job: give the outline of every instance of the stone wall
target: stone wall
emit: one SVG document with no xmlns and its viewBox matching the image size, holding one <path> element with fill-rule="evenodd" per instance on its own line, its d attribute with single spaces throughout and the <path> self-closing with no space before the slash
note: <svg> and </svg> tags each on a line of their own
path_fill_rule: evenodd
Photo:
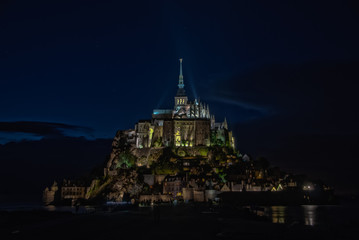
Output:
<svg viewBox="0 0 359 240">
<path fill-rule="evenodd" d="M 56 200 L 58 193 L 58 186 L 56 181 L 54 181 L 54 182 L 50 189 L 47 186 L 43 192 L 43 199 L 42 199 L 45 205 L 53 204 L 57 199 Z"/>
<path fill-rule="evenodd" d="M 192 188 L 182 188 L 182 190 L 183 200 L 186 201 L 184 202 L 189 201 L 194 199 L 194 194 L 193 190 L 195 189 Z"/>
<path fill-rule="evenodd" d="M 145 174 L 143 175 L 144 177 L 144 182 L 147 184 L 151 186 L 153 186 L 155 181 L 155 176 L 151 174 Z"/>
<path fill-rule="evenodd" d="M 197 202 L 204 202 L 205 200 L 204 191 L 200 190 L 195 190 L 193 191 L 194 201 Z"/>
<path fill-rule="evenodd" d="M 47 188 L 46 188 L 43 193 L 43 203 L 46 205 L 52 204 L 54 202 L 55 198 L 55 192 L 50 190 Z"/>
</svg>

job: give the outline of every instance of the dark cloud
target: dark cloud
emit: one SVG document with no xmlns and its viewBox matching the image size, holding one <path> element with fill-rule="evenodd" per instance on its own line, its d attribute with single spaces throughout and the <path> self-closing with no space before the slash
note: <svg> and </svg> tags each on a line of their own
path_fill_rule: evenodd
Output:
<svg viewBox="0 0 359 240">
<path fill-rule="evenodd" d="M 359 145 L 359 128 L 357 124 L 359 120 L 359 114 L 357 108 L 359 85 L 359 74 L 357 70 L 358 62 L 315 62 L 303 64 L 293 65 L 274 65 L 265 67 L 240 76 L 223 81 L 221 88 L 224 91 L 216 93 L 218 97 L 224 96 L 223 92 L 227 94 L 232 94 L 233 101 L 243 101 L 258 106 L 266 106 L 272 110 L 272 114 L 262 115 L 254 120 L 242 121 L 245 117 L 246 111 L 241 107 L 237 108 L 237 118 L 232 118 L 232 126 L 239 150 L 257 157 L 265 156 L 274 164 L 292 172 L 305 174 L 322 179 L 336 188 L 338 192 L 357 191 L 356 186 L 358 182 L 355 177 L 357 149 Z"/>
<path fill-rule="evenodd" d="M 320 131 L 359 132 L 358 124 L 359 114 L 356 110 L 356 104 L 359 100 L 357 93 L 359 89 L 359 74 L 357 70 L 358 61 L 352 61 L 350 62 L 317 62 L 298 64 L 269 65 L 234 77 L 225 79 L 209 86 L 209 91 L 204 98 L 229 99 L 234 103 L 238 102 L 235 116 L 232 121 L 239 122 L 246 117 L 246 112 L 249 106 L 256 106 L 254 110 L 262 109 L 269 113 L 260 115 L 268 121 L 268 116 L 272 115 L 274 122 L 277 118 L 286 120 L 286 125 L 291 124 L 294 131 L 306 127 L 306 131 Z"/>
<path fill-rule="evenodd" d="M 16 193 L 20 195 L 19 201 L 35 200 L 40 201 L 44 188 L 52 184 L 54 180 L 60 181 L 65 178 L 76 179 L 88 174 L 97 166 L 101 172 L 106 158 L 110 153 L 112 145 L 112 139 L 101 139 L 89 140 L 83 137 L 60 137 L 58 138 L 46 138 L 35 141 L 31 141 L 11 142 L 0 146 L 0 160 L 1 164 L 0 173 L 0 181 L 4 183 L 0 196 L 0 203 L 6 201 L 5 196 L 15 197 Z"/>
<path fill-rule="evenodd" d="M 0 132 L 11 133 L 22 133 L 49 138 L 62 137 L 66 135 L 66 131 L 72 131 L 81 132 L 85 134 L 91 134 L 92 130 L 91 128 L 84 127 L 65 124 L 59 123 L 44 122 L 24 121 L 19 121 L 15 122 L 0 122 Z"/>
</svg>

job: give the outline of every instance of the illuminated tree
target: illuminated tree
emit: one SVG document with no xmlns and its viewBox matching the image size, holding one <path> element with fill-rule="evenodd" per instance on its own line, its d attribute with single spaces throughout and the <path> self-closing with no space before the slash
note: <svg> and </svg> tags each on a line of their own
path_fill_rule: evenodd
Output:
<svg viewBox="0 0 359 240">
<path fill-rule="evenodd" d="M 137 158 L 130 153 L 128 152 L 121 152 L 118 156 L 118 161 L 116 165 L 116 168 L 130 168 L 134 166 L 135 166 L 136 159 Z"/>
</svg>

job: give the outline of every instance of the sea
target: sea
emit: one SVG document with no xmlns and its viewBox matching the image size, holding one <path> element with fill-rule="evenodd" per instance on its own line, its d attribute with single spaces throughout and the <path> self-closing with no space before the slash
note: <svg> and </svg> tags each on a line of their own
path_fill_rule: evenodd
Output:
<svg viewBox="0 0 359 240">
<path fill-rule="evenodd" d="M 359 205 L 357 200 L 353 201 L 345 201 L 337 205 L 307 205 L 285 206 L 258 206 L 251 211 L 259 216 L 263 216 L 267 220 L 277 224 L 287 224 L 292 225 L 297 224 L 311 226 L 331 226 L 347 224 L 348 225 L 359 224 Z M 97 206 L 82 206 L 78 209 L 72 206 L 43 206 L 40 202 L 24 203 L 19 202 L 13 203 L 0 203 L 0 211 L 39 211 L 43 210 L 48 211 L 71 212 L 76 213 L 92 213 L 97 211 L 101 211 L 101 207 Z"/>
<path fill-rule="evenodd" d="M 326 226 L 347 225 L 351 225 L 355 223 L 359 223 L 359 206 L 355 204 L 342 204 L 338 205 L 310 205 L 288 206 L 266 206 L 260 207 L 253 211 L 258 215 L 266 217 L 270 221 L 274 223 L 281 224 L 287 224 L 292 225 L 297 224 L 309 226 Z"/>
</svg>

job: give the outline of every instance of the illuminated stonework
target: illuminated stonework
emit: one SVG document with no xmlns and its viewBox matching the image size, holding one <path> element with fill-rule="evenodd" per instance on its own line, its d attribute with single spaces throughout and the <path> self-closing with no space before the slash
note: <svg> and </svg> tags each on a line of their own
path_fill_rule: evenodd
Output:
<svg viewBox="0 0 359 240">
<path fill-rule="evenodd" d="M 184 85 L 182 69 L 182 59 L 180 59 L 180 71 L 178 89 L 176 96 L 174 98 L 175 104 L 173 109 L 153 109 L 152 119 L 140 121 L 135 125 L 136 137 L 136 147 L 139 148 L 174 146 L 178 147 L 182 146 L 187 147 L 198 146 L 225 145 L 234 148 L 234 138 L 231 131 L 228 130 L 228 125 L 226 121 L 216 124 L 214 115 L 210 114 L 209 106 L 196 99 L 193 101 L 189 101 L 184 88 Z"/>
</svg>

